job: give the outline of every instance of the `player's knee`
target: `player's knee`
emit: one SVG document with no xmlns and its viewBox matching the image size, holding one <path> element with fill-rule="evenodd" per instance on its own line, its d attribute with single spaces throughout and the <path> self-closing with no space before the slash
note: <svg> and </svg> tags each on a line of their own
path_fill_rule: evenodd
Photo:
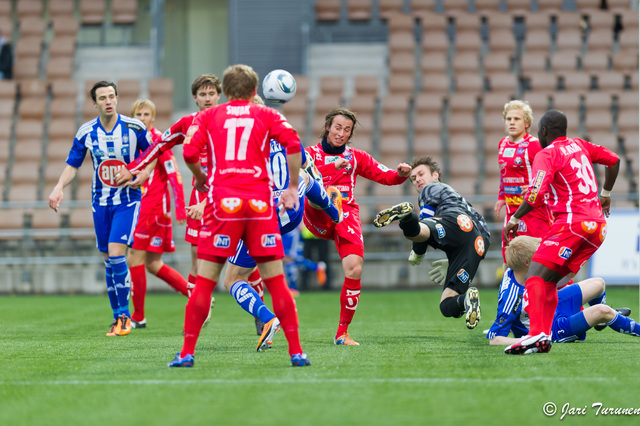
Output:
<svg viewBox="0 0 640 426">
<path fill-rule="evenodd" d="M 603 304 L 597 304 L 590 308 L 595 309 L 597 317 L 602 321 L 608 322 L 614 319 L 617 314 L 615 310 L 607 305 Z"/>
<path fill-rule="evenodd" d="M 146 261 L 145 264 L 147 271 L 156 276 L 164 264 L 162 260 L 161 259 L 157 259 L 157 260 Z"/>
<path fill-rule="evenodd" d="M 605 292 L 605 283 L 604 279 L 600 278 L 601 277 L 596 277 L 595 279 L 594 277 L 595 284 L 594 284 L 596 287 L 598 296 Z"/>
</svg>

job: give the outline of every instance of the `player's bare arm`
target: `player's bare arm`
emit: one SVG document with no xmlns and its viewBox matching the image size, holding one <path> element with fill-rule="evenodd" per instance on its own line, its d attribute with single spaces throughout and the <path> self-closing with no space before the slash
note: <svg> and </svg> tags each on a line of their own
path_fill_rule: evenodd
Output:
<svg viewBox="0 0 640 426">
<path fill-rule="evenodd" d="M 503 231 L 503 240 L 506 246 L 508 246 L 509 241 L 514 237 L 510 234 L 517 232 L 518 222 L 517 221 L 534 209 L 528 202 L 524 201 L 513 215 L 509 221 L 506 225 Z"/>
<path fill-rule="evenodd" d="M 135 176 L 135 179 L 127 182 L 125 185 L 130 187 L 134 189 L 138 189 L 142 187 L 151 174 L 157 163 L 157 158 L 150 163 L 141 171 L 135 171 L 131 173 Z M 120 169 L 126 169 L 124 166 Z"/>
<path fill-rule="evenodd" d="M 186 162 L 187 167 L 191 170 L 195 179 L 195 183 L 194 187 L 200 192 L 207 193 L 209 189 L 207 181 L 207 176 L 204 172 L 201 165 L 199 159 L 197 162 L 193 163 Z"/>
<path fill-rule="evenodd" d="M 615 182 L 617 178 L 619 171 L 620 163 L 619 159 L 616 164 L 610 167 L 605 167 L 605 180 L 603 184 L 603 189 L 601 193 L 600 201 L 602 206 L 603 212 L 607 218 L 610 214 L 611 199 L 610 193 L 613 188 Z"/>
<path fill-rule="evenodd" d="M 57 213 L 63 199 L 63 189 L 75 178 L 78 169 L 69 165 L 67 165 L 63 171 L 56 186 L 54 188 L 49 196 L 49 207 Z"/>
</svg>

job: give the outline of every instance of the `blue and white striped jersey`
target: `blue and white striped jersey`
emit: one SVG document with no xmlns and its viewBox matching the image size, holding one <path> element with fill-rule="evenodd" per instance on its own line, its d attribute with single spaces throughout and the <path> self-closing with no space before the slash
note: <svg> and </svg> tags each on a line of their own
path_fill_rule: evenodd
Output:
<svg viewBox="0 0 640 426">
<path fill-rule="evenodd" d="M 524 295 L 525 287 L 517 282 L 512 269 L 507 269 L 503 277 L 500 288 L 497 312 L 497 317 L 487 333 L 487 338 L 491 339 L 497 336 L 508 336 L 509 332 L 513 332 L 514 337 L 518 338 L 527 334 L 529 330 L 529 318 L 527 314 L 524 310 Z"/>
<path fill-rule="evenodd" d="M 90 152 L 94 169 L 92 184 L 92 200 L 93 204 L 102 206 L 117 205 L 141 199 L 141 190 L 128 187 L 119 187 L 115 184 L 117 169 L 132 161 L 152 144 L 151 135 L 146 129 L 143 123 L 139 120 L 118 114 L 118 120 L 112 131 L 107 133 L 102 126 L 98 117 L 87 122 L 80 127 L 76 135 L 66 163 L 71 166 L 77 168 L 81 166 L 88 150 Z"/>
<path fill-rule="evenodd" d="M 288 164 L 286 155 L 286 151 L 276 140 L 270 140 L 270 166 L 268 169 L 271 174 L 273 200 L 275 206 L 279 201 L 280 196 L 289 185 L 289 175 Z M 285 233 L 298 224 L 303 207 L 302 202 L 298 210 L 283 210 L 278 212 L 278 217 L 281 233 Z M 299 182 L 298 191 L 301 201 L 304 194 L 305 188 L 303 184 Z M 302 162 L 306 161 L 303 156 Z M 302 151 L 304 157 L 304 147 Z"/>
</svg>

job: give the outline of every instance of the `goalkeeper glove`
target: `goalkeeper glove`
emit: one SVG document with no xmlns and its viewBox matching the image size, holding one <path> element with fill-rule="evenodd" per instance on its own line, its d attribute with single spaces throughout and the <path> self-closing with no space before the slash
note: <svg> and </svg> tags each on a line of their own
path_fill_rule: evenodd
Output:
<svg viewBox="0 0 640 426">
<path fill-rule="evenodd" d="M 410 254 L 408 259 L 409 263 L 413 266 L 419 265 L 422 261 L 424 258 L 425 254 L 417 254 L 412 250 Z"/>
<path fill-rule="evenodd" d="M 428 273 L 430 277 L 435 283 L 439 285 L 443 285 L 445 281 L 449 264 L 449 261 L 446 259 L 440 259 L 442 260 L 437 260 L 431 263 L 432 269 L 430 269 Z"/>
</svg>

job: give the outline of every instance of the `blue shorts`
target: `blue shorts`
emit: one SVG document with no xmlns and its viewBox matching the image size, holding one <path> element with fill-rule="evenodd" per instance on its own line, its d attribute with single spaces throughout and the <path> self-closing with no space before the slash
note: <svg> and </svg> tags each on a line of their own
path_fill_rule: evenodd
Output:
<svg viewBox="0 0 640 426">
<path fill-rule="evenodd" d="M 300 176 L 298 185 L 299 205 L 298 210 L 286 210 L 278 214 L 278 218 L 281 235 L 285 235 L 298 227 L 302 220 L 303 216 L 303 209 L 305 198 L 305 186 L 304 179 Z M 246 247 L 242 241 L 240 241 L 237 246 L 235 255 L 228 258 L 229 263 L 238 266 L 246 268 L 253 268 L 257 265 L 251 256 L 250 256 Z M 278 205 L 279 197 L 274 197 L 274 205 Z M 287 247 L 284 247 L 285 255 L 288 253 Z M 285 243 L 285 238 L 283 238 L 283 246 Z"/>
<path fill-rule="evenodd" d="M 123 204 L 108 206 L 92 205 L 94 225 L 97 241 L 97 247 L 100 252 L 104 253 L 108 253 L 108 243 L 120 243 L 132 246 L 134 233 L 137 223 L 140 206 L 140 201 L 134 201 L 127 204 Z"/>
<path fill-rule="evenodd" d="M 590 327 L 584 318 L 584 314 L 581 310 L 582 306 L 582 292 L 578 284 L 573 284 L 565 287 L 558 292 L 558 304 L 552 326 L 552 340 L 555 342 L 571 342 L 577 340 L 586 340 L 586 332 Z"/>
</svg>

